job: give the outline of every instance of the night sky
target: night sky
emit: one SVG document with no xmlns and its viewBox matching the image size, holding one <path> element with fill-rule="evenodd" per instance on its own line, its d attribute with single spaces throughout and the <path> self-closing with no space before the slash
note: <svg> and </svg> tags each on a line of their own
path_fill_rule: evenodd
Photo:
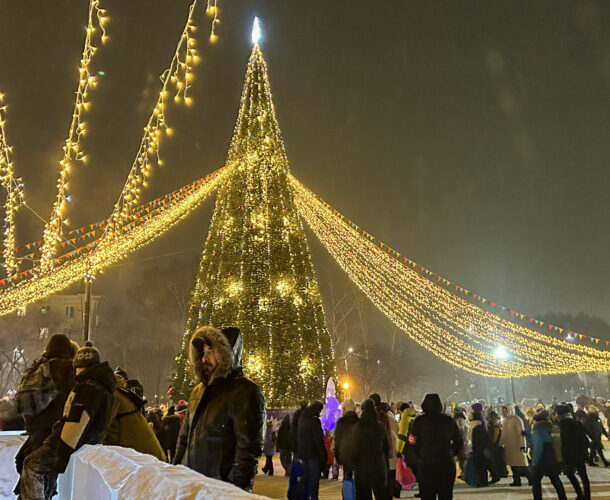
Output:
<svg viewBox="0 0 610 500">
<path fill-rule="evenodd" d="M 161 152 L 167 166 L 154 173 L 145 201 L 197 179 L 223 165 L 236 117 L 246 64 L 251 48 L 249 37 L 253 16 L 260 16 L 264 35 L 261 45 L 267 60 L 276 109 L 294 175 L 357 224 L 405 255 L 458 284 L 526 314 L 553 312 L 594 315 L 610 322 L 610 124 L 610 3 L 598 1 L 468 1 L 452 2 L 408 1 L 221 0 L 217 43 L 208 43 L 210 19 L 201 11 L 196 18 L 202 62 L 196 67 L 192 107 L 170 106 L 166 115 L 176 134 L 164 141 Z M 160 85 L 158 76 L 170 62 L 190 2 L 185 0 L 101 0 L 110 15 L 109 41 L 97 54 L 92 69 L 106 72 L 91 95 L 92 108 L 86 118 L 89 134 L 82 142 L 90 161 L 73 174 L 70 188 L 74 200 L 67 215 L 75 226 L 104 219 L 111 210 L 129 170 Z M 29 204 L 46 219 L 50 213 L 62 144 L 68 131 L 88 4 L 83 0 L 5 0 L 0 3 L 0 90 L 6 94 L 8 140 L 13 144 L 17 175 L 24 177 Z M 174 230 L 131 259 L 135 260 L 183 251 L 172 262 L 190 265 L 206 234 L 213 201 L 209 201 Z M 19 215 L 18 243 L 39 239 L 43 228 L 34 215 L 24 210 Z M 110 292 L 112 272 L 107 273 L 105 294 Z"/>
</svg>

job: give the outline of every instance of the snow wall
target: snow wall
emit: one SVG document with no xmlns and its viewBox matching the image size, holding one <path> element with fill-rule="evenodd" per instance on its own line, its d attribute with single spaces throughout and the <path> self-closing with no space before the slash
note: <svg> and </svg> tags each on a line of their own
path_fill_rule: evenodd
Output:
<svg viewBox="0 0 610 500">
<path fill-rule="evenodd" d="M 201 499 L 218 500 L 251 500 L 268 498 L 257 495 L 250 494 L 230 484 L 206 477 L 183 466 L 175 466 L 162 462 L 151 456 L 139 453 L 131 449 L 113 446 L 85 445 L 72 456 L 65 473 L 59 476 L 58 485 L 59 494 L 57 498 L 63 500 L 74 499 L 119 500 L 157 498 L 184 500 L 197 500 Z M 18 479 L 14 466 L 14 457 L 26 437 L 0 433 L 0 499 L 15 499 L 12 491 Z"/>
</svg>

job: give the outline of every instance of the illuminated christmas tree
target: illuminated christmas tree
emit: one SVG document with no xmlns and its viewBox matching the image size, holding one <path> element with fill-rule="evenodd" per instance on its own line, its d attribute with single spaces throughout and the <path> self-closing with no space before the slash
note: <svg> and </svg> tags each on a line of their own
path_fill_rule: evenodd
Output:
<svg viewBox="0 0 610 500">
<path fill-rule="evenodd" d="M 173 376 L 172 395 L 174 400 L 185 399 L 193 385 L 188 368 L 188 348 L 192 332 L 200 325 L 238 326 L 244 335 L 244 373 L 259 384 L 264 392 L 268 407 L 275 408 L 294 406 L 301 399 L 322 399 L 328 378 L 334 375 L 334 360 L 330 337 L 325 325 L 322 303 L 305 235 L 287 179 L 289 165 L 273 105 L 266 65 L 260 47 L 255 43 L 249 62 L 236 125 L 228 156 L 228 164 L 232 171 L 226 183 L 219 188 L 208 237 L 205 241 L 195 286 L 192 293 L 188 320 L 182 343 L 182 349 L 176 359 Z"/>
</svg>

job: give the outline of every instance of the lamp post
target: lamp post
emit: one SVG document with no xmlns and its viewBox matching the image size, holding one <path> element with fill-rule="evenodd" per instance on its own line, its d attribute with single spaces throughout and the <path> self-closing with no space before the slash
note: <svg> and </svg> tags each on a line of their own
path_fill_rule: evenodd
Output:
<svg viewBox="0 0 610 500">
<path fill-rule="evenodd" d="M 494 352 L 494 356 L 498 359 L 503 360 L 507 360 L 510 356 L 507 350 L 502 346 L 498 346 Z M 510 381 L 512 396 L 513 403 L 516 404 L 516 398 L 515 394 L 514 383 L 512 375 L 509 377 Z"/>
</svg>

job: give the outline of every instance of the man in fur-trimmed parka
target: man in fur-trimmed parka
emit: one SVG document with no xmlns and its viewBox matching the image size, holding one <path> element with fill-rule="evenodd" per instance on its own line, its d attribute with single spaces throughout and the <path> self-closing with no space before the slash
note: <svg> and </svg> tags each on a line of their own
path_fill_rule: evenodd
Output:
<svg viewBox="0 0 610 500">
<path fill-rule="evenodd" d="M 242 374 L 242 338 L 240 330 L 234 327 L 226 327 L 221 330 L 205 325 L 194 332 L 190 344 L 190 363 L 200 382 L 192 391 L 189 399 L 188 412 L 179 437 L 174 464 L 183 464 L 209 477 L 229 482 L 245 490 L 251 490 L 263 444 L 263 436 L 266 417 L 265 400 L 259 387 Z"/>
</svg>

